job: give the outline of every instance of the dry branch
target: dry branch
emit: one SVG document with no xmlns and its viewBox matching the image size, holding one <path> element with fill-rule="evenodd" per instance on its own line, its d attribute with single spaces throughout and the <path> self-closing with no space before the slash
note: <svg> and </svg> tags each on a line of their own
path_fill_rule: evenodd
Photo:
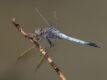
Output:
<svg viewBox="0 0 107 80">
<path fill-rule="evenodd" d="M 15 26 L 21 33 L 24 37 L 28 38 L 39 50 L 43 56 L 44 56 L 46 60 L 48 60 L 49 63 L 57 73 L 60 77 L 62 80 L 66 80 L 65 76 L 64 76 L 57 66 L 55 64 L 52 59 L 48 56 L 46 51 L 40 46 L 38 42 L 38 39 L 35 34 L 34 36 L 33 34 L 24 32 L 20 25 L 17 23 L 15 17 L 14 19 L 13 17 L 12 22 Z"/>
</svg>

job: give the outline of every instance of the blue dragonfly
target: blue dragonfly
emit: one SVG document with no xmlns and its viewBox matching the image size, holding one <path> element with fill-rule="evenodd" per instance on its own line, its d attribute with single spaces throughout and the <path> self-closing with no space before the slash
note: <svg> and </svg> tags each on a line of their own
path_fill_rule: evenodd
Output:
<svg viewBox="0 0 107 80">
<path fill-rule="evenodd" d="M 93 47 L 100 48 L 100 46 L 94 43 L 85 41 L 72 37 L 68 36 L 65 34 L 61 32 L 59 32 L 61 31 L 57 29 L 53 24 L 49 23 L 49 22 L 40 12 L 36 7 L 35 9 L 37 12 L 45 22 L 46 22 L 49 27 L 45 28 L 44 29 L 40 28 L 36 30 L 35 31 L 34 35 L 35 34 L 38 36 L 36 37 L 48 39 L 46 40 L 49 42 L 50 46 L 50 48 L 54 46 L 53 42 L 49 39 L 58 39 L 56 38 L 60 39 L 64 39 L 78 43 L 85 45 L 92 46 Z M 19 60 L 25 57 L 27 53 L 29 53 L 34 47 L 33 45 L 32 47 L 23 52 L 18 58 L 18 60 Z M 43 55 L 39 63 L 36 68 L 36 71 L 38 69 L 43 62 L 44 61 L 44 57 Z M 55 16 L 56 18 L 56 15 Z"/>
<path fill-rule="evenodd" d="M 39 28 L 41 29 L 35 30 L 35 34 L 37 34 L 37 36 L 41 36 L 47 39 L 51 47 L 53 45 L 51 41 L 50 42 L 50 38 L 53 39 L 59 38 L 60 39 L 64 39 L 78 43 L 85 45 L 86 45 L 99 48 L 100 47 L 96 44 L 91 42 L 84 41 L 73 37 L 68 36 L 65 34 L 61 32 L 59 32 L 61 31 L 56 28 L 55 27 L 54 25 L 49 23 L 49 21 L 47 21 L 45 17 L 41 14 L 39 10 L 36 8 L 36 10 L 38 13 L 43 19 L 50 27 L 43 29 Z"/>
</svg>

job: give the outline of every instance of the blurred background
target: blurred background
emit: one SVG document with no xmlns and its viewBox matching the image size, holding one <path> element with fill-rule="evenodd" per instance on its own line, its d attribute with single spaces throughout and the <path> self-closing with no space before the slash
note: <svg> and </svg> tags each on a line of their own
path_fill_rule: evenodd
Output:
<svg viewBox="0 0 107 80">
<path fill-rule="evenodd" d="M 48 54 L 54 61 L 63 73 L 66 76 L 67 80 L 107 80 L 107 57 L 106 50 L 107 40 L 106 36 L 107 30 L 107 1 L 105 0 L 0 0 L 0 53 L 0 80 L 60 80 L 59 76 L 57 74 L 49 64 L 47 61 L 41 66 L 37 72 L 34 72 L 35 69 L 41 58 L 39 50 L 37 49 L 32 50 L 28 56 L 22 60 L 16 65 L 16 61 L 19 55 L 27 49 L 31 47 L 32 45 L 28 40 L 24 38 L 11 22 L 12 18 L 16 17 L 17 21 L 23 28 L 26 32 L 30 33 L 34 33 L 35 29 L 39 29 L 37 28 L 42 27 L 44 28 L 48 26 L 47 25 L 37 13 L 34 8 L 38 8 L 45 17 L 50 21 L 54 23 L 56 22 L 54 18 L 54 16 L 53 12 L 56 11 L 57 17 L 57 24 L 59 29 L 64 33 L 70 36 L 72 36 L 86 41 L 93 42 L 101 46 L 101 48 L 97 48 L 86 46 L 66 40 L 57 40 L 55 45 L 54 48 L 48 50 Z"/>
</svg>

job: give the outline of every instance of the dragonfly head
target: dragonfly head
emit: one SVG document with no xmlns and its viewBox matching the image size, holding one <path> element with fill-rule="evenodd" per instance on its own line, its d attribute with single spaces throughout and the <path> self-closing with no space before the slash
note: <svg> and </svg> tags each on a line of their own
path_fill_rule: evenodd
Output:
<svg viewBox="0 0 107 80">
<path fill-rule="evenodd" d="M 43 32 L 42 28 L 38 28 L 40 29 L 35 30 L 35 34 L 38 36 L 40 36 L 44 33 Z"/>
</svg>

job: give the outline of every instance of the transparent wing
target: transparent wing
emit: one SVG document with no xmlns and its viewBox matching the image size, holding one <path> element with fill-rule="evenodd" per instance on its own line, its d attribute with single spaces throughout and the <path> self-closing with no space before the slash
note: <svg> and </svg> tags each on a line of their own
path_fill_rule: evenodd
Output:
<svg viewBox="0 0 107 80">
<path fill-rule="evenodd" d="M 48 26 L 51 26 L 47 19 L 41 14 L 38 8 L 35 8 L 35 9 L 37 12 L 45 22 Z"/>
<path fill-rule="evenodd" d="M 59 29 L 57 22 L 57 15 L 55 10 L 53 13 L 53 14 L 55 27 L 57 29 Z M 54 39 L 53 44 L 57 43 L 56 42 L 56 39 Z M 53 24 L 53 26 L 54 26 L 54 25 Z"/>
<path fill-rule="evenodd" d="M 17 59 L 17 62 L 22 59 L 23 59 L 27 56 L 29 56 L 27 55 L 31 53 L 29 52 L 33 49 L 34 49 L 35 46 L 33 46 L 23 52 Z"/>
<path fill-rule="evenodd" d="M 54 10 L 53 15 L 54 19 L 54 23 L 57 29 L 58 29 L 57 20 L 56 10 L 55 12 Z"/>
<path fill-rule="evenodd" d="M 35 72 L 37 72 L 37 71 L 43 64 L 44 62 L 45 64 L 45 58 L 42 54 L 42 56 L 40 60 L 35 69 Z M 45 48 L 46 51 L 50 48 L 52 47 L 50 46 L 51 47 L 48 46 L 46 47 Z"/>
<path fill-rule="evenodd" d="M 44 58 L 43 54 L 38 64 L 35 69 L 35 73 L 45 61 L 45 56 Z"/>
<path fill-rule="evenodd" d="M 35 9 L 37 12 L 45 22 L 48 26 L 53 27 L 54 27 L 56 26 L 51 23 L 53 22 L 49 22 L 41 13 L 38 8 L 35 8 Z M 56 13 L 55 12 L 55 14 L 56 14 Z"/>
</svg>

